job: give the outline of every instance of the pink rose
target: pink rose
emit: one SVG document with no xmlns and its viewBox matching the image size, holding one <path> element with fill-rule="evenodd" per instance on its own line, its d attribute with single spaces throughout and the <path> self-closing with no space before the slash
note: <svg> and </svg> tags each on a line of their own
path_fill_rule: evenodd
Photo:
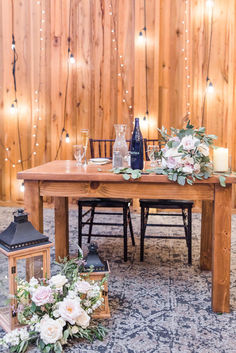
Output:
<svg viewBox="0 0 236 353">
<path fill-rule="evenodd" d="M 188 151 L 191 150 L 195 149 L 195 143 L 199 141 L 200 140 L 196 138 L 191 135 L 190 135 L 183 137 L 183 138 L 181 142 L 182 147 L 183 145 L 183 149 L 188 150 Z"/>
<path fill-rule="evenodd" d="M 167 167 L 171 169 L 172 169 L 176 168 L 177 164 L 177 159 L 173 157 L 169 157 L 167 160 Z"/>
<path fill-rule="evenodd" d="M 52 303 L 53 301 L 53 294 L 51 288 L 48 286 L 40 286 L 33 292 L 32 301 L 36 304 L 34 305 L 39 306 L 44 305 L 48 303 Z"/>
</svg>

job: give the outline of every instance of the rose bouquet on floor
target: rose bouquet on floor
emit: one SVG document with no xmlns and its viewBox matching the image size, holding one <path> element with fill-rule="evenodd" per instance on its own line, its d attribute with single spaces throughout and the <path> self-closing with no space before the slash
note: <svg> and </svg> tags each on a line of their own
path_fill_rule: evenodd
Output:
<svg viewBox="0 0 236 353">
<path fill-rule="evenodd" d="M 17 305 L 17 315 L 19 323 L 27 326 L 17 329 L 7 334 L 0 340 L 0 344 L 11 351 L 21 353 L 27 350 L 29 343 L 35 343 L 41 352 L 48 353 L 53 352 L 58 353 L 63 351 L 63 347 L 71 339 L 85 339 L 92 341 L 96 338 L 102 340 L 106 333 L 106 329 L 99 325 L 92 323 L 91 316 L 94 311 L 103 304 L 103 299 L 100 292 L 104 289 L 103 284 L 106 278 L 99 282 L 89 281 L 89 275 L 80 275 L 83 270 L 83 260 L 80 258 L 71 260 L 63 263 L 59 274 L 52 276 L 50 280 L 43 279 L 41 282 L 33 277 L 29 282 L 22 280 L 18 280 L 16 297 Z"/>
<path fill-rule="evenodd" d="M 186 182 L 191 185 L 192 185 L 196 179 L 206 179 L 210 177 L 213 171 L 212 163 L 209 154 L 209 147 L 213 146 L 213 142 L 217 137 L 214 135 L 206 135 L 204 126 L 196 129 L 188 122 L 185 129 L 179 129 L 171 128 L 171 134 L 168 134 L 166 129 L 163 126 L 162 129 L 158 129 L 162 137 L 163 143 L 163 148 L 158 152 L 158 157 L 160 160 L 160 167 L 154 170 L 152 170 L 158 174 L 163 174 L 167 175 L 169 180 L 176 182 L 183 186 Z"/>
</svg>

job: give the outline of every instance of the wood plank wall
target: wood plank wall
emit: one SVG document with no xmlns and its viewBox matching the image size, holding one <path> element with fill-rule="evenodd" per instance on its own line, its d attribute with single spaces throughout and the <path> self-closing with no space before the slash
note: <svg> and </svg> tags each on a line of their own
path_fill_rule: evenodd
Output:
<svg viewBox="0 0 236 353">
<path fill-rule="evenodd" d="M 182 127 L 186 119 L 187 84 L 189 85 L 191 121 L 197 126 L 204 125 L 209 133 L 218 135 L 217 145 L 229 148 L 232 159 L 232 166 L 236 169 L 236 102 L 235 98 L 236 86 L 236 27 L 236 0 L 214 0 L 211 54 L 208 74 L 214 86 L 214 93 L 206 96 L 204 114 L 202 115 L 211 35 L 210 12 L 205 0 L 150 0 L 135 0 L 63 0 L 0 0 L 0 179 L 0 200 L 22 201 L 23 194 L 20 190 L 20 181 L 16 181 L 16 174 L 21 168 L 17 128 L 17 114 L 10 114 L 10 107 L 14 99 L 14 90 L 12 74 L 13 52 L 11 48 L 12 27 L 14 29 L 18 59 L 16 66 L 17 92 L 20 133 L 22 144 L 23 168 L 27 168 L 55 159 L 63 126 L 70 135 L 70 143 L 65 143 L 65 131 L 62 137 L 62 144 L 57 158 L 72 159 L 72 145 L 79 141 L 81 128 L 88 128 L 91 137 L 104 138 L 114 138 L 114 123 L 127 123 L 127 138 L 132 130 L 134 116 L 144 117 L 146 110 L 146 82 L 147 86 L 149 118 L 141 123 L 144 136 L 152 138 L 157 136 L 157 127 L 166 126 Z M 145 11 L 146 13 L 147 59 L 147 82 L 145 74 L 145 44 L 139 44 L 139 33 L 145 26 Z M 68 66 L 68 38 L 76 63 Z M 184 59 L 187 54 L 190 78 L 187 83 L 185 70 L 186 63 Z M 182 52 L 188 33 L 189 38 L 187 52 Z M 69 68 L 68 87 L 67 85 L 67 72 Z M 67 98 L 65 107 L 65 94 L 67 89 Z M 4 159 L 11 159 L 12 163 Z"/>
</svg>

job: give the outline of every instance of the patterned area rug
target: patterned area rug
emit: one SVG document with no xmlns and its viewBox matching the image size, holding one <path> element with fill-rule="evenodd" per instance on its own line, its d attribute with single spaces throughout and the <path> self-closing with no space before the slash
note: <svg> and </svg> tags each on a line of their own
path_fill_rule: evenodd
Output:
<svg viewBox="0 0 236 353">
<path fill-rule="evenodd" d="M 94 352 L 109 353 L 204 353 L 236 353 L 236 215 L 233 215 L 232 230 L 231 291 L 231 313 L 220 315 L 213 313 L 211 309 L 211 273 L 199 271 L 200 231 L 200 214 L 193 214 L 193 266 L 187 266 L 187 248 L 184 240 L 169 240 L 145 239 L 145 259 L 144 263 L 139 263 L 139 238 L 140 216 L 133 213 L 132 218 L 135 232 L 136 246 L 132 247 L 130 238 L 129 242 L 129 259 L 128 263 L 123 263 L 123 248 L 122 239 L 97 239 L 101 256 L 109 261 L 111 270 L 109 281 L 109 300 L 111 312 L 111 319 L 102 322 L 109 330 L 107 337 L 103 342 L 96 341 L 92 344 L 84 342 L 77 342 L 66 349 L 67 353 L 71 352 L 90 353 Z M 70 210 L 70 254 L 77 254 L 77 210 Z M 54 241 L 54 217 L 53 210 L 47 208 L 44 213 L 44 232 Z M 13 209 L 0 207 L 0 232 L 11 222 Z M 159 233 L 180 234 L 182 229 L 160 228 Z M 55 250 L 52 249 L 51 257 L 52 261 L 52 274 L 57 270 L 53 263 Z M 120 232 L 121 227 L 112 227 L 110 233 Z M 168 217 L 168 221 L 176 222 L 176 218 Z M 154 235 L 157 230 L 153 229 L 149 233 Z M 38 352 L 33 347 L 29 352 Z M 87 250 L 85 241 L 82 249 Z M 161 222 L 166 222 L 162 216 Z M 4 331 L 0 330 L 1 337 Z"/>
</svg>

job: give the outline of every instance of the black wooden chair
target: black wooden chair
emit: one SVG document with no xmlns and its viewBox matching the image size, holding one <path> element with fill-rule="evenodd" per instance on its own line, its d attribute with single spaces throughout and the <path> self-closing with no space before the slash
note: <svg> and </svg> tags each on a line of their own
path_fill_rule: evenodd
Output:
<svg viewBox="0 0 236 353">
<path fill-rule="evenodd" d="M 186 241 L 188 252 L 188 264 L 192 264 L 192 213 L 193 201 L 185 200 L 176 200 L 154 199 L 140 199 L 141 215 L 141 228 L 140 251 L 140 261 L 144 261 L 144 239 L 147 238 L 170 239 L 185 239 Z M 152 236 L 146 235 L 146 230 L 147 226 L 154 227 L 180 227 L 184 228 L 184 236 L 170 236 L 164 235 L 158 236 Z M 152 224 L 148 223 L 148 217 L 153 215 L 178 217 L 182 217 L 183 224 Z M 161 144 L 160 140 L 155 139 L 144 139 L 144 143 L 146 160 L 149 160 L 148 156 L 147 149 L 148 144 L 153 144 L 157 145 L 161 148 Z M 180 213 L 167 213 L 159 212 L 159 208 L 161 210 L 180 210 Z M 148 210 L 153 209 L 158 209 L 158 212 L 152 213 Z"/>
<path fill-rule="evenodd" d="M 129 228 L 133 247 L 135 243 L 132 225 L 130 207 L 132 203 L 132 199 L 120 198 L 80 198 L 78 201 L 79 214 L 78 215 L 78 242 L 80 247 L 82 247 L 82 237 L 87 236 L 88 238 L 88 243 L 90 242 L 92 236 L 100 237 L 104 237 L 123 238 L 124 244 L 124 261 L 127 261 L 127 229 L 129 225 Z M 100 158 L 107 158 L 112 159 L 112 154 L 113 144 L 115 140 L 89 139 L 90 146 L 91 158 L 99 157 Z M 123 234 L 93 234 L 92 232 L 93 226 L 123 226 Z M 95 215 L 104 215 L 110 218 L 115 215 L 123 215 L 123 223 L 105 222 L 95 222 L 94 219 Z M 97 211 L 96 208 L 115 208 L 122 209 L 122 212 L 115 212 Z M 88 233 L 83 233 L 82 230 L 85 225 L 89 225 Z M 87 210 L 83 213 L 83 207 L 89 207 L 89 210 Z M 83 219 L 87 216 L 86 220 Z"/>
</svg>

